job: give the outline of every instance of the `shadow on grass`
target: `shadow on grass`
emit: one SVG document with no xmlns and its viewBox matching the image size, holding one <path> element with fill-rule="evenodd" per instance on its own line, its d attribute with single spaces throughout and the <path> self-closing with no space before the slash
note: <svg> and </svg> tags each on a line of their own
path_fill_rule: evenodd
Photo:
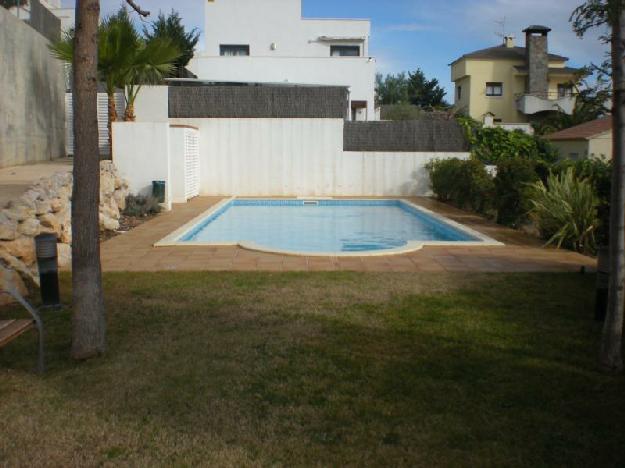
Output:
<svg viewBox="0 0 625 468">
<path fill-rule="evenodd" d="M 8 402 L 16 405 L 24 386 L 41 392 L 41 403 L 46 406 L 44 426 L 66 433 L 58 415 L 70 408 L 77 412 L 77 432 L 94 443 L 83 456 L 92 461 L 113 460 L 132 462 L 245 464 L 535 465 L 616 465 L 625 461 L 622 449 L 625 409 L 623 380 L 596 373 L 593 360 L 598 328 L 592 319 L 593 278 L 574 275 L 439 275 L 330 273 L 314 274 L 167 274 L 112 274 L 106 276 L 110 350 L 104 358 L 81 364 L 69 362 L 69 310 L 48 317 L 50 373 L 39 382 L 24 372 L 34 363 L 34 340 L 24 339 L 0 353 L 0 366 L 13 369 L 6 384 L 0 383 Z M 25 427 L 15 427 L 15 441 L 23 444 Z M 80 422 L 81 413 L 91 414 L 89 428 Z M 97 432 L 112 431 L 107 440 L 97 440 Z M 64 294 L 69 294 L 68 278 L 64 276 Z"/>
</svg>

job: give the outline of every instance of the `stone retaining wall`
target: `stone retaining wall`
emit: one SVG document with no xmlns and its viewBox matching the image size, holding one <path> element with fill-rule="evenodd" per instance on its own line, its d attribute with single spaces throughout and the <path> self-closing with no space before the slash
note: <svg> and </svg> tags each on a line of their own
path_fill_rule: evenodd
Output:
<svg viewBox="0 0 625 468">
<path fill-rule="evenodd" d="M 10 202 L 6 208 L 0 210 L 0 287 L 3 281 L 12 281 L 20 291 L 25 292 L 24 282 L 38 285 L 38 277 L 34 237 L 41 233 L 54 233 L 58 240 L 59 262 L 60 266 L 69 266 L 71 262 L 71 244 L 72 240 L 71 219 L 71 198 L 73 178 L 72 172 L 55 174 L 36 183 L 19 198 Z M 127 182 L 121 178 L 111 161 L 102 161 L 100 167 L 100 226 L 102 230 L 117 230 L 119 226 L 119 219 L 129 193 Z M 0 296 L 0 305 L 7 299 Z"/>
</svg>

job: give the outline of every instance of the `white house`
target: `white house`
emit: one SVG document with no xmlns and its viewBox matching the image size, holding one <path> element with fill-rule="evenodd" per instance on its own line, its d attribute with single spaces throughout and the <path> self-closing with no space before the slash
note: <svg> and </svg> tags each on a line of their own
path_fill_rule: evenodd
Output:
<svg viewBox="0 0 625 468">
<path fill-rule="evenodd" d="M 289 83 L 293 84 L 349 86 L 351 115 L 352 120 L 375 120 L 375 59 L 369 56 L 370 21 L 361 19 L 320 19 L 302 18 L 301 0 L 205 0 L 205 50 L 196 54 L 188 68 L 201 80 L 221 82 Z"/>
</svg>

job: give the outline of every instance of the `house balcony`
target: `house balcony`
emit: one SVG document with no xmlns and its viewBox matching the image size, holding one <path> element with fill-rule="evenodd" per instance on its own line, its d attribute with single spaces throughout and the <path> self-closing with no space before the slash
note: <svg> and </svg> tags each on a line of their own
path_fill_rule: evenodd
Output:
<svg viewBox="0 0 625 468">
<path fill-rule="evenodd" d="M 573 113 L 576 102 L 576 95 L 567 95 L 563 96 L 556 92 L 553 93 L 537 93 L 529 94 L 529 93 L 518 95 L 516 100 L 517 104 L 517 109 L 521 112 L 527 115 L 532 115 L 543 112 L 562 112 L 569 115 Z"/>
</svg>

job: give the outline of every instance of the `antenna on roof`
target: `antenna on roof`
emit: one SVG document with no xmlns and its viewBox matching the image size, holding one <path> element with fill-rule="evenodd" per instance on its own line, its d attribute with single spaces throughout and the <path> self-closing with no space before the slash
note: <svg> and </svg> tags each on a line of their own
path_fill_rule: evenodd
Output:
<svg viewBox="0 0 625 468">
<path fill-rule="evenodd" d="M 508 35 L 506 32 L 506 28 L 507 18 L 504 16 L 501 20 L 497 20 L 493 22 L 501 27 L 501 32 L 495 32 L 495 34 L 499 37 L 503 39 L 507 37 Z"/>
<path fill-rule="evenodd" d="M 515 46 L 514 41 L 515 37 L 512 35 L 506 32 L 507 19 L 505 16 L 500 20 L 494 22 L 501 27 L 501 32 L 494 33 L 499 37 L 503 39 L 503 43 L 505 47 L 511 48 Z"/>
</svg>

